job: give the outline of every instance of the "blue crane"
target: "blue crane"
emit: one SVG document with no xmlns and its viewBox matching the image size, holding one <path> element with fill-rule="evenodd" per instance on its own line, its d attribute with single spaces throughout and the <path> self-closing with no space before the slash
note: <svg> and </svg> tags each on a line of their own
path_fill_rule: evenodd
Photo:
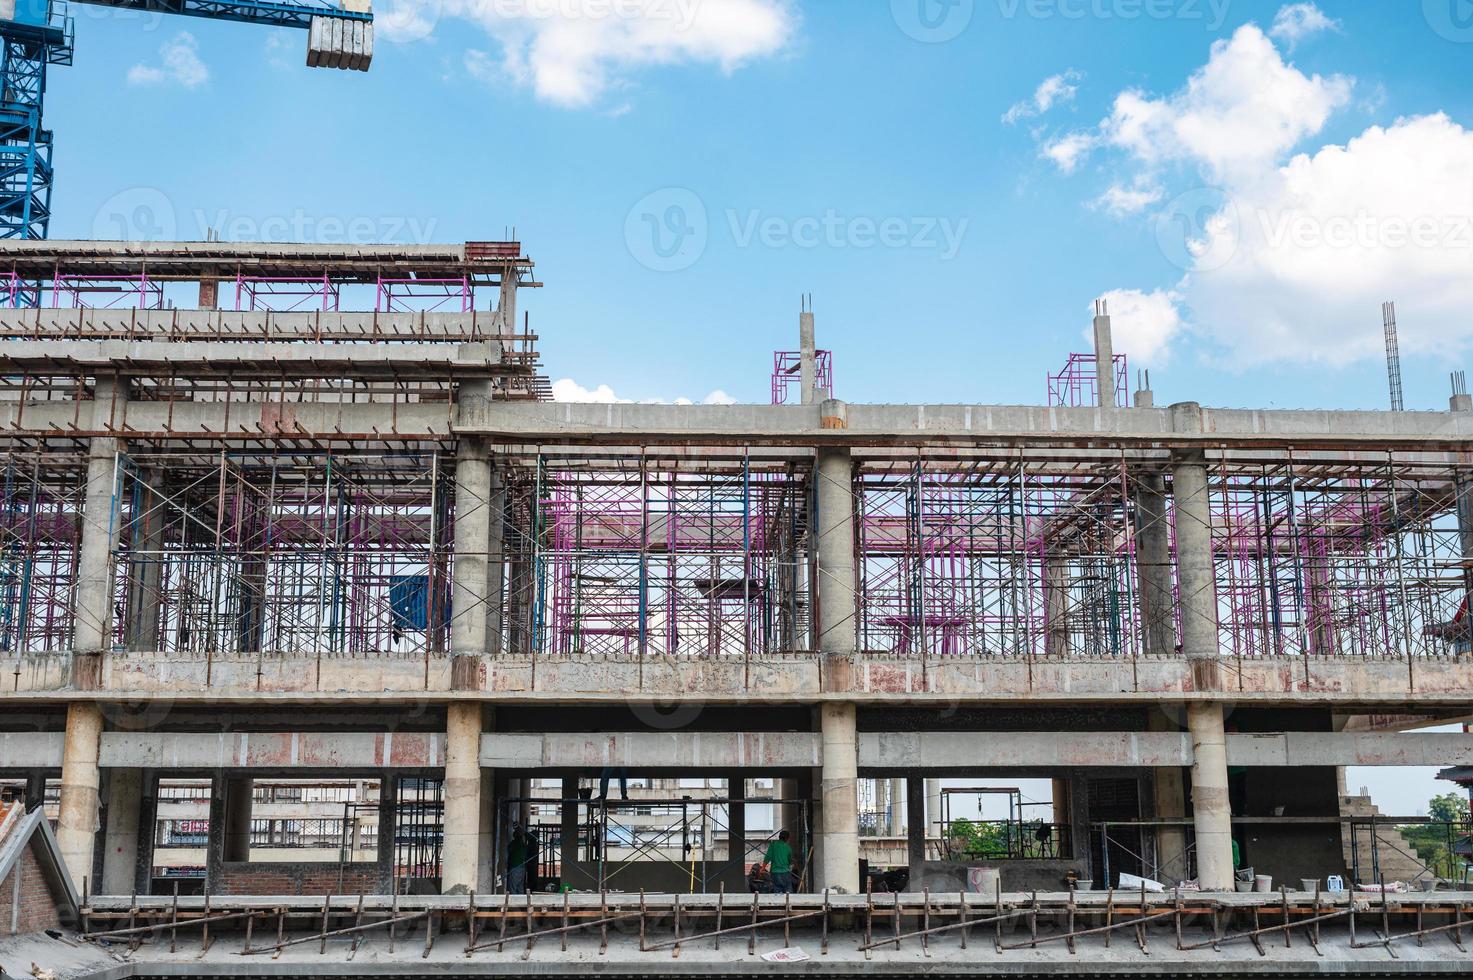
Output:
<svg viewBox="0 0 1473 980">
<path fill-rule="evenodd" d="M 43 109 L 48 67 L 73 64 L 73 23 L 65 0 L 0 0 L 0 167 L 0 238 L 43 239 L 48 235 L 54 174 L 52 162 L 53 134 L 45 126 Z M 94 5 L 303 29 L 308 33 L 307 65 L 367 71 L 372 57 L 373 16 L 366 0 L 83 0 Z"/>
</svg>

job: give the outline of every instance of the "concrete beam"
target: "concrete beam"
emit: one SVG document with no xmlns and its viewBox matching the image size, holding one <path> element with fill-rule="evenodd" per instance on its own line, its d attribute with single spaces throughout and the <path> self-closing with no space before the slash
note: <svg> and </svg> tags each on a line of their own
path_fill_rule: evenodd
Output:
<svg viewBox="0 0 1473 980">
<path fill-rule="evenodd" d="M 1078 767 L 1187 767 L 1194 763 L 1190 734 L 1183 732 L 1078 733 L 1072 732 L 929 732 L 921 733 L 863 733 L 859 741 L 860 767 L 871 770 L 1009 768 L 1061 766 Z M 1380 767 L 1473 765 L 1473 735 L 1447 733 L 1359 734 L 1331 732 L 1297 732 L 1262 734 L 1226 734 L 1227 764 L 1236 767 L 1321 766 L 1375 766 Z"/>
<path fill-rule="evenodd" d="M 1180 448 L 1319 448 L 1383 453 L 1390 449 L 1433 452 L 1466 451 L 1473 445 L 1473 413 L 1299 412 L 1204 410 L 1202 433 L 1173 433 L 1163 408 L 1096 409 L 1011 406 L 849 406 L 846 429 L 822 428 L 816 406 L 692 406 L 602 405 L 508 401 L 455 421 L 453 405 L 414 405 L 254 402 L 219 404 L 136 402 L 120 412 L 114 426 L 139 433 L 164 432 L 219 438 L 281 434 L 337 436 L 477 435 L 508 444 L 558 442 L 568 445 L 633 446 L 648 444 L 766 446 L 911 446 L 945 442 L 951 447 L 1084 446 L 1145 450 Z M 0 430 L 24 436 L 50 432 L 78 436 L 77 420 L 91 418 L 90 404 L 85 402 L 0 403 Z"/>
<path fill-rule="evenodd" d="M 490 733 L 482 736 L 480 759 L 483 767 L 522 769 L 555 768 L 685 768 L 694 769 L 757 768 L 761 769 L 810 768 L 822 765 L 819 737 L 816 733 L 649 732 L 645 733 L 578 733 L 520 734 Z"/>
<path fill-rule="evenodd" d="M 27 309 L 0 309 L 0 339 L 19 340 L 99 341 L 109 339 L 132 341 L 165 340 L 173 342 L 196 340 L 212 343 L 286 341 L 360 340 L 382 342 L 484 341 L 501 333 L 501 314 L 481 310 L 463 313 L 419 312 L 234 311 L 214 309 L 172 310 L 31 308 Z"/>
<path fill-rule="evenodd" d="M 219 769 L 424 769 L 444 766 L 444 735 L 415 733 L 149 733 L 104 732 L 101 737 L 100 768 Z M 822 765 L 819 735 L 806 732 L 630 732 L 614 733 L 482 734 L 478 764 L 488 768 L 535 769 L 579 768 L 756 769 L 812 768 Z M 1097 767 L 1187 767 L 1193 763 L 1190 736 L 1184 732 L 868 732 L 858 735 L 858 764 L 865 770 L 961 770 L 982 768 Z M 1228 765 L 1251 767 L 1306 766 L 1473 766 L 1473 736 L 1456 733 L 1405 733 L 1294 732 L 1254 734 L 1230 733 L 1226 735 Z M 56 769 L 63 762 L 63 733 L 0 733 L 0 770 Z"/>
<path fill-rule="evenodd" d="M 1117 409 L 982 405 L 849 405 L 845 429 L 822 429 L 817 406 L 685 406 L 543 403 L 504 404 L 484 425 L 463 429 L 466 433 L 530 442 L 564 440 L 615 444 L 708 441 L 754 445 L 769 441 L 797 440 L 817 445 L 913 444 L 917 442 L 977 439 L 990 443 L 1039 442 L 1173 446 L 1256 445 L 1338 446 L 1443 445 L 1473 441 L 1473 414 L 1445 412 L 1378 412 L 1203 409 L 1200 432 L 1175 432 L 1169 407 Z"/>
<path fill-rule="evenodd" d="M 1039 732 L 946 732 L 884 733 L 866 732 L 859 736 L 859 766 L 865 770 L 961 770 L 977 768 L 1092 767 L 1142 767 L 1185 766 L 1191 763 L 1190 740 L 1185 733 L 1132 732 L 1127 733 Z"/>
<path fill-rule="evenodd" d="M 146 341 L 9 340 L 0 349 L 0 369 L 11 374 L 111 375 L 128 376 L 319 378 L 424 378 L 481 377 L 525 369 L 503 363 L 503 348 L 499 342 L 480 344 L 385 343 L 363 344 L 310 344 L 275 341 L 252 342 L 212 341 Z"/>
<path fill-rule="evenodd" d="M 359 769 L 436 768 L 444 765 L 444 736 L 439 734 L 395 733 L 149 733 L 107 732 L 102 735 L 100 765 L 105 768 L 208 769 Z"/>
<path fill-rule="evenodd" d="M 34 770 L 41 769 L 58 769 L 63 765 L 64 735 L 59 733 L 20 732 L 16 733 L 0 733 L 0 769 Z"/>
</svg>

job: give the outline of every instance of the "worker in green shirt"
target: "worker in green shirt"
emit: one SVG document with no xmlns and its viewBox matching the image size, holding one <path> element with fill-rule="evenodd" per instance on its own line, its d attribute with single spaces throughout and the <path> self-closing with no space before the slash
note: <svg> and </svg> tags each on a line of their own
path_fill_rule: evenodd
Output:
<svg viewBox="0 0 1473 980">
<path fill-rule="evenodd" d="M 770 875 L 772 892 L 776 894 L 788 894 L 793 892 L 795 885 L 793 873 L 793 853 L 788 841 L 790 836 L 788 830 L 782 830 L 776 839 L 770 842 L 765 854 L 763 863 Z"/>
<path fill-rule="evenodd" d="M 509 894 L 525 894 L 527 890 L 527 866 L 531 849 L 531 841 L 519 824 L 515 829 L 508 845 L 507 858 L 507 884 Z"/>
</svg>

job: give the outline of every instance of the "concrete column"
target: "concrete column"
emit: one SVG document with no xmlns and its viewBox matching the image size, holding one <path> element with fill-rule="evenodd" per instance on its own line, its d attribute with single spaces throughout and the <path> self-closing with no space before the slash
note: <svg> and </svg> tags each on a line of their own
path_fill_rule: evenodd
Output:
<svg viewBox="0 0 1473 980">
<path fill-rule="evenodd" d="M 820 873 L 817 887 L 851 893 L 859 892 L 859 836 L 858 827 L 856 706 L 852 703 L 824 702 L 820 709 L 822 753 L 822 782 L 821 837 L 819 844 Z"/>
<path fill-rule="evenodd" d="M 914 777 L 905 779 L 905 796 L 907 817 L 906 826 L 908 862 L 910 869 L 912 885 L 921 884 L 920 871 L 926 856 L 926 843 L 927 831 L 925 781 Z"/>
<path fill-rule="evenodd" d="M 745 871 L 746 857 L 746 788 L 744 774 L 740 771 L 734 771 L 727 774 L 727 796 L 730 801 L 728 812 L 728 860 Z"/>
<path fill-rule="evenodd" d="M 908 823 L 908 814 L 906 780 L 897 778 L 888 780 L 888 797 L 890 804 L 890 832 L 892 836 L 901 836 L 905 834 Z"/>
<path fill-rule="evenodd" d="M 198 308 L 202 310 L 218 309 L 219 303 L 219 280 L 202 276 L 198 283 Z"/>
<path fill-rule="evenodd" d="M 490 512 L 488 516 L 487 577 L 486 588 L 487 600 L 486 621 L 487 641 L 485 652 L 493 657 L 502 653 L 504 640 L 505 584 L 505 536 L 506 490 L 502 468 L 492 465 L 490 476 Z"/>
<path fill-rule="evenodd" d="M 512 335 L 517 333 L 519 326 L 518 322 L 517 303 L 518 274 L 512 267 L 503 270 L 500 286 L 498 314 L 503 334 Z"/>
<path fill-rule="evenodd" d="M 1068 619 L 1069 583 L 1069 567 L 1067 557 L 1058 555 L 1049 555 L 1045 558 L 1044 577 L 1044 602 L 1046 653 L 1048 657 L 1055 659 L 1067 659 L 1070 649 L 1070 639 Z"/>
<path fill-rule="evenodd" d="M 1100 408 L 1116 408 L 1116 392 L 1113 373 L 1113 347 L 1111 322 L 1104 299 L 1095 302 L 1095 315 L 1093 319 L 1093 333 L 1096 368 L 1097 404 Z"/>
<path fill-rule="evenodd" d="M 112 636 L 114 554 L 120 530 L 117 512 L 117 455 L 121 446 L 116 438 L 94 437 L 89 442 L 88 463 L 76 586 L 73 603 L 73 648 L 78 657 L 95 657 L 112 648 Z M 97 378 L 92 423 L 98 431 L 120 421 L 126 401 L 126 385 L 117 379 Z M 76 684 L 85 687 L 94 687 L 99 664 L 95 659 L 90 664 L 78 661 Z"/>
<path fill-rule="evenodd" d="M 379 866 L 380 889 L 391 894 L 397 892 L 396 844 L 397 824 L 397 777 L 391 772 L 386 772 L 382 775 L 379 785 L 377 861 Z"/>
<path fill-rule="evenodd" d="M 578 842 L 580 829 L 579 812 L 579 779 L 575 776 L 567 776 L 562 779 L 560 796 L 563 801 L 560 808 L 560 852 L 559 857 L 562 881 L 565 885 L 571 882 L 575 876 L 573 870 L 579 859 Z"/>
<path fill-rule="evenodd" d="M 1231 891 L 1233 886 L 1232 840 L 1223 709 L 1220 703 L 1192 702 L 1188 704 L 1188 724 L 1193 747 L 1192 800 L 1199 885 L 1206 891 Z"/>
<path fill-rule="evenodd" d="M 24 808 L 27 813 L 34 809 L 44 806 L 47 783 L 47 775 L 45 771 L 33 771 L 28 773 L 26 778 Z"/>
<path fill-rule="evenodd" d="M 496 771 L 488 768 L 481 771 L 477 882 L 489 890 L 496 877 L 496 850 L 497 840 L 495 832 L 497 816 L 496 811 Z"/>
<path fill-rule="evenodd" d="M 100 805 L 100 770 L 98 766 L 103 719 L 100 708 L 93 703 L 77 702 L 68 706 L 63 756 L 59 816 L 56 834 L 62 856 L 77 888 L 81 890 L 84 878 L 92 879 Z"/>
<path fill-rule="evenodd" d="M 817 362 L 814 313 L 806 310 L 800 313 L 800 369 L 801 403 L 805 405 L 813 404 L 818 401 L 817 384 Z"/>
<path fill-rule="evenodd" d="M 250 861 L 254 780 L 248 777 L 222 780 L 224 805 L 222 834 L 224 862 L 246 862 Z"/>
<path fill-rule="evenodd" d="M 848 449 L 820 448 L 817 452 L 817 505 L 818 610 L 819 614 L 818 649 L 828 659 L 849 660 L 857 649 L 855 537 L 855 503 L 852 481 L 852 460 Z M 847 427 L 847 409 L 843 402 L 828 400 L 820 408 L 821 423 L 826 429 Z M 842 680 L 830 669 L 827 673 L 838 689 L 848 687 L 847 670 Z"/>
<path fill-rule="evenodd" d="M 1218 624 L 1211 533 L 1211 517 L 1205 459 L 1198 453 L 1182 453 L 1173 458 L 1172 473 L 1177 554 L 1177 574 L 1183 653 L 1191 665 L 1197 691 L 1214 691 L 1222 689 L 1218 661 Z M 1174 431 L 1190 433 L 1202 431 L 1201 408 L 1193 402 L 1171 406 Z"/>
<path fill-rule="evenodd" d="M 491 472 L 488 448 L 483 439 L 462 438 L 457 448 L 454 532 L 454 562 L 452 572 L 452 598 L 451 647 L 453 655 L 478 657 L 488 649 L 488 549 L 491 535 Z"/>
<path fill-rule="evenodd" d="M 925 833 L 927 837 L 933 836 L 942 837 L 942 829 L 939 824 L 942 819 L 941 796 L 941 779 L 925 779 L 923 782 L 925 798 Z"/>
<path fill-rule="evenodd" d="M 478 890 L 478 874 L 480 863 L 482 804 L 482 785 L 479 752 L 483 728 L 481 706 L 473 702 L 454 702 L 447 707 L 447 723 L 442 860 L 442 894 L 464 894 Z"/>
<path fill-rule="evenodd" d="M 1187 834 L 1185 825 L 1158 828 L 1155 833 L 1156 871 L 1154 876 L 1169 886 L 1187 879 L 1190 874 Z M 1154 783 L 1153 792 L 1155 818 L 1179 820 L 1186 818 L 1185 779 L 1181 767 L 1160 767 L 1153 770 Z M 1179 727 L 1158 710 L 1152 710 L 1148 717 L 1148 731 L 1171 732 L 1179 731 Z"/>
<path fill-rule="evenodd" d="M 1144 630 L 1144 652 L 1149 656 L 1165 657 L 1174 654 L 1176 641 L 1173 605 L 1173 580 L 1171 564 L 1171 534 L 1164 475 L 1159 473 L 1143 473 L 1135 480 L 1135 538 L 1137 573 L 1139 585 L 1141 613 Z"/>
<path fill-rule="evenodd" d="M 162 477 L 155 472 L 146 482 L 147 489 L 141 500 L 142 513 L 134 515 L 132 534 L 132 556 L 128 573 L 127 618 L 124 630 L 129 651 L 157 651 L 160 647 L 160 591 L 163 567 L 163 534 L 164 526 Z"/>
<path fill-rule="evenodd" d="M 118 895 L 128 894 L 133 891 L 138 877 L 139 835 L 143 796 L 144 770 L 133 768 L 109 769 L 102 881 L 99 893 Z"/>
</svg>

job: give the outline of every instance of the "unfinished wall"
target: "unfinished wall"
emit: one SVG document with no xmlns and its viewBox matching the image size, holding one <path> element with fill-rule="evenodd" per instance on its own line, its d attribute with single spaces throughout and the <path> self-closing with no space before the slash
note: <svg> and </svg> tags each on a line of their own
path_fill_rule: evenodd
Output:
<svg viewBox="0 0 1473 980">
<path fill-rule="evenodd" d="M 0 885 L 0 936 L 27 934 L 47 929 L 59 929 L 62 924 L 57 902 L 31 847 L 27 849 L 10 874 Z M 19 900 L 17 913 L 17 894 Z"/>
</svg>

